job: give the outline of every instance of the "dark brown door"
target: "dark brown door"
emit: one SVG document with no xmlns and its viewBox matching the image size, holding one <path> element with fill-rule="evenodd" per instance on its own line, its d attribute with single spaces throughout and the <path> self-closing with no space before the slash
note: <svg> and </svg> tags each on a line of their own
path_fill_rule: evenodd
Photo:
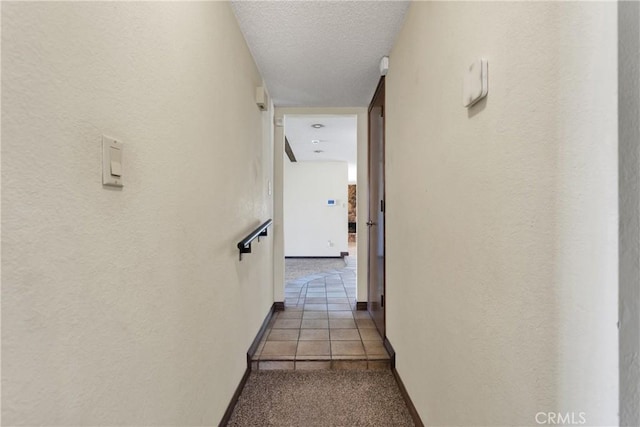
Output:
<svg viewBox="0 0 640 427">
<path fill-rule="evenodd" d="M 368 263 L 368 309 L 381 335 L 385 335 L 385 254 L 384 189 L 384 118 L 385 84 L 383 76 L 379 83 L 369 108 L 369 160 L 368 164 L 369 176 L 369 187 L 368 226 L 369 240 Z"/>
</svg>

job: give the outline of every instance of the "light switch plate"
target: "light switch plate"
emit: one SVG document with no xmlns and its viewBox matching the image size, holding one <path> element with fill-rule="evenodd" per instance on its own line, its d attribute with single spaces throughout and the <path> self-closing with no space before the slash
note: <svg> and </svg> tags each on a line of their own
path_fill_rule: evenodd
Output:
<svg viewBox="0 0 640 427">
<path fill-rule="evenodd" d="M 488 91 L 488 63 L 486 59 L 479 59 L 471 64 L 464 76 L 463 89 L 463 106 L 469 108 L 487 95 Z"/>
<path fill-rule="evenodd" d="M 110 137 L 102 135 L 102 167 L 103 185 L 118 187 L 123 187 L 123 143 Z"/>
</svg>

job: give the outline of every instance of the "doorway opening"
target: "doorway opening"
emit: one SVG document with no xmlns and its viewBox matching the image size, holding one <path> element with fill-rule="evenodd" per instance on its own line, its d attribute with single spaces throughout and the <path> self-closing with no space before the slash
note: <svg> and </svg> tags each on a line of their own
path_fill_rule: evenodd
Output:
<svg viewBox="0 0 640 427">
<path fill-rule="evenodd" d="M 357 244 L 357 230 L 356 221 L 357 209 L 356 192 L 357 170 L 357 116 L 352 114 L 336 115 L 291 114 L 284 117 L 285 150 L 283 181 L 283 220 L 285 267 L 285 282 L 306 276 L 345 268 L 347 264 L 355 264 Z M 355 288 L 353 294 L 348 296 L 350 305 L 355 304 Z"/>
</svg>

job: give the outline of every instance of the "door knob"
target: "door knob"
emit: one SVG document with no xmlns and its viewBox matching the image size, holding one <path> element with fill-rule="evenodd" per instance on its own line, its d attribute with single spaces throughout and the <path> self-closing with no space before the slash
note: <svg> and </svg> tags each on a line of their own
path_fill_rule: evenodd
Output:
<svg viewBox="0 0 640 427">
<path fill-rule="evenodd" d="M 366 223 L 367 227 L 368 226 L 376 225 L 376 223 L 371 220 L 368 220 Z"/>
</svg>

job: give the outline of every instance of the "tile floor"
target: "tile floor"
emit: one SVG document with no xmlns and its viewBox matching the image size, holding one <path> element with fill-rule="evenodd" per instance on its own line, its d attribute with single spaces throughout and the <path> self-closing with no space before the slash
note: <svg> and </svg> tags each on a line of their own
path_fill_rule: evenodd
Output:
<svg viewBox="0 0 640 427">
<path fill-rule="evenodd" d="M 252 370 L 282 369 L 389 369 L 389 356 L 371 318 L 367 311 L 356 311 L 356 277 L 357 263 L 355 257 L 346 257 L 347 264 L 345 268 L 313 274 L 287 282 L 285 289 L 285 311 L 275 313 L 263 338 L 252 360 Z"/>
</svg>

